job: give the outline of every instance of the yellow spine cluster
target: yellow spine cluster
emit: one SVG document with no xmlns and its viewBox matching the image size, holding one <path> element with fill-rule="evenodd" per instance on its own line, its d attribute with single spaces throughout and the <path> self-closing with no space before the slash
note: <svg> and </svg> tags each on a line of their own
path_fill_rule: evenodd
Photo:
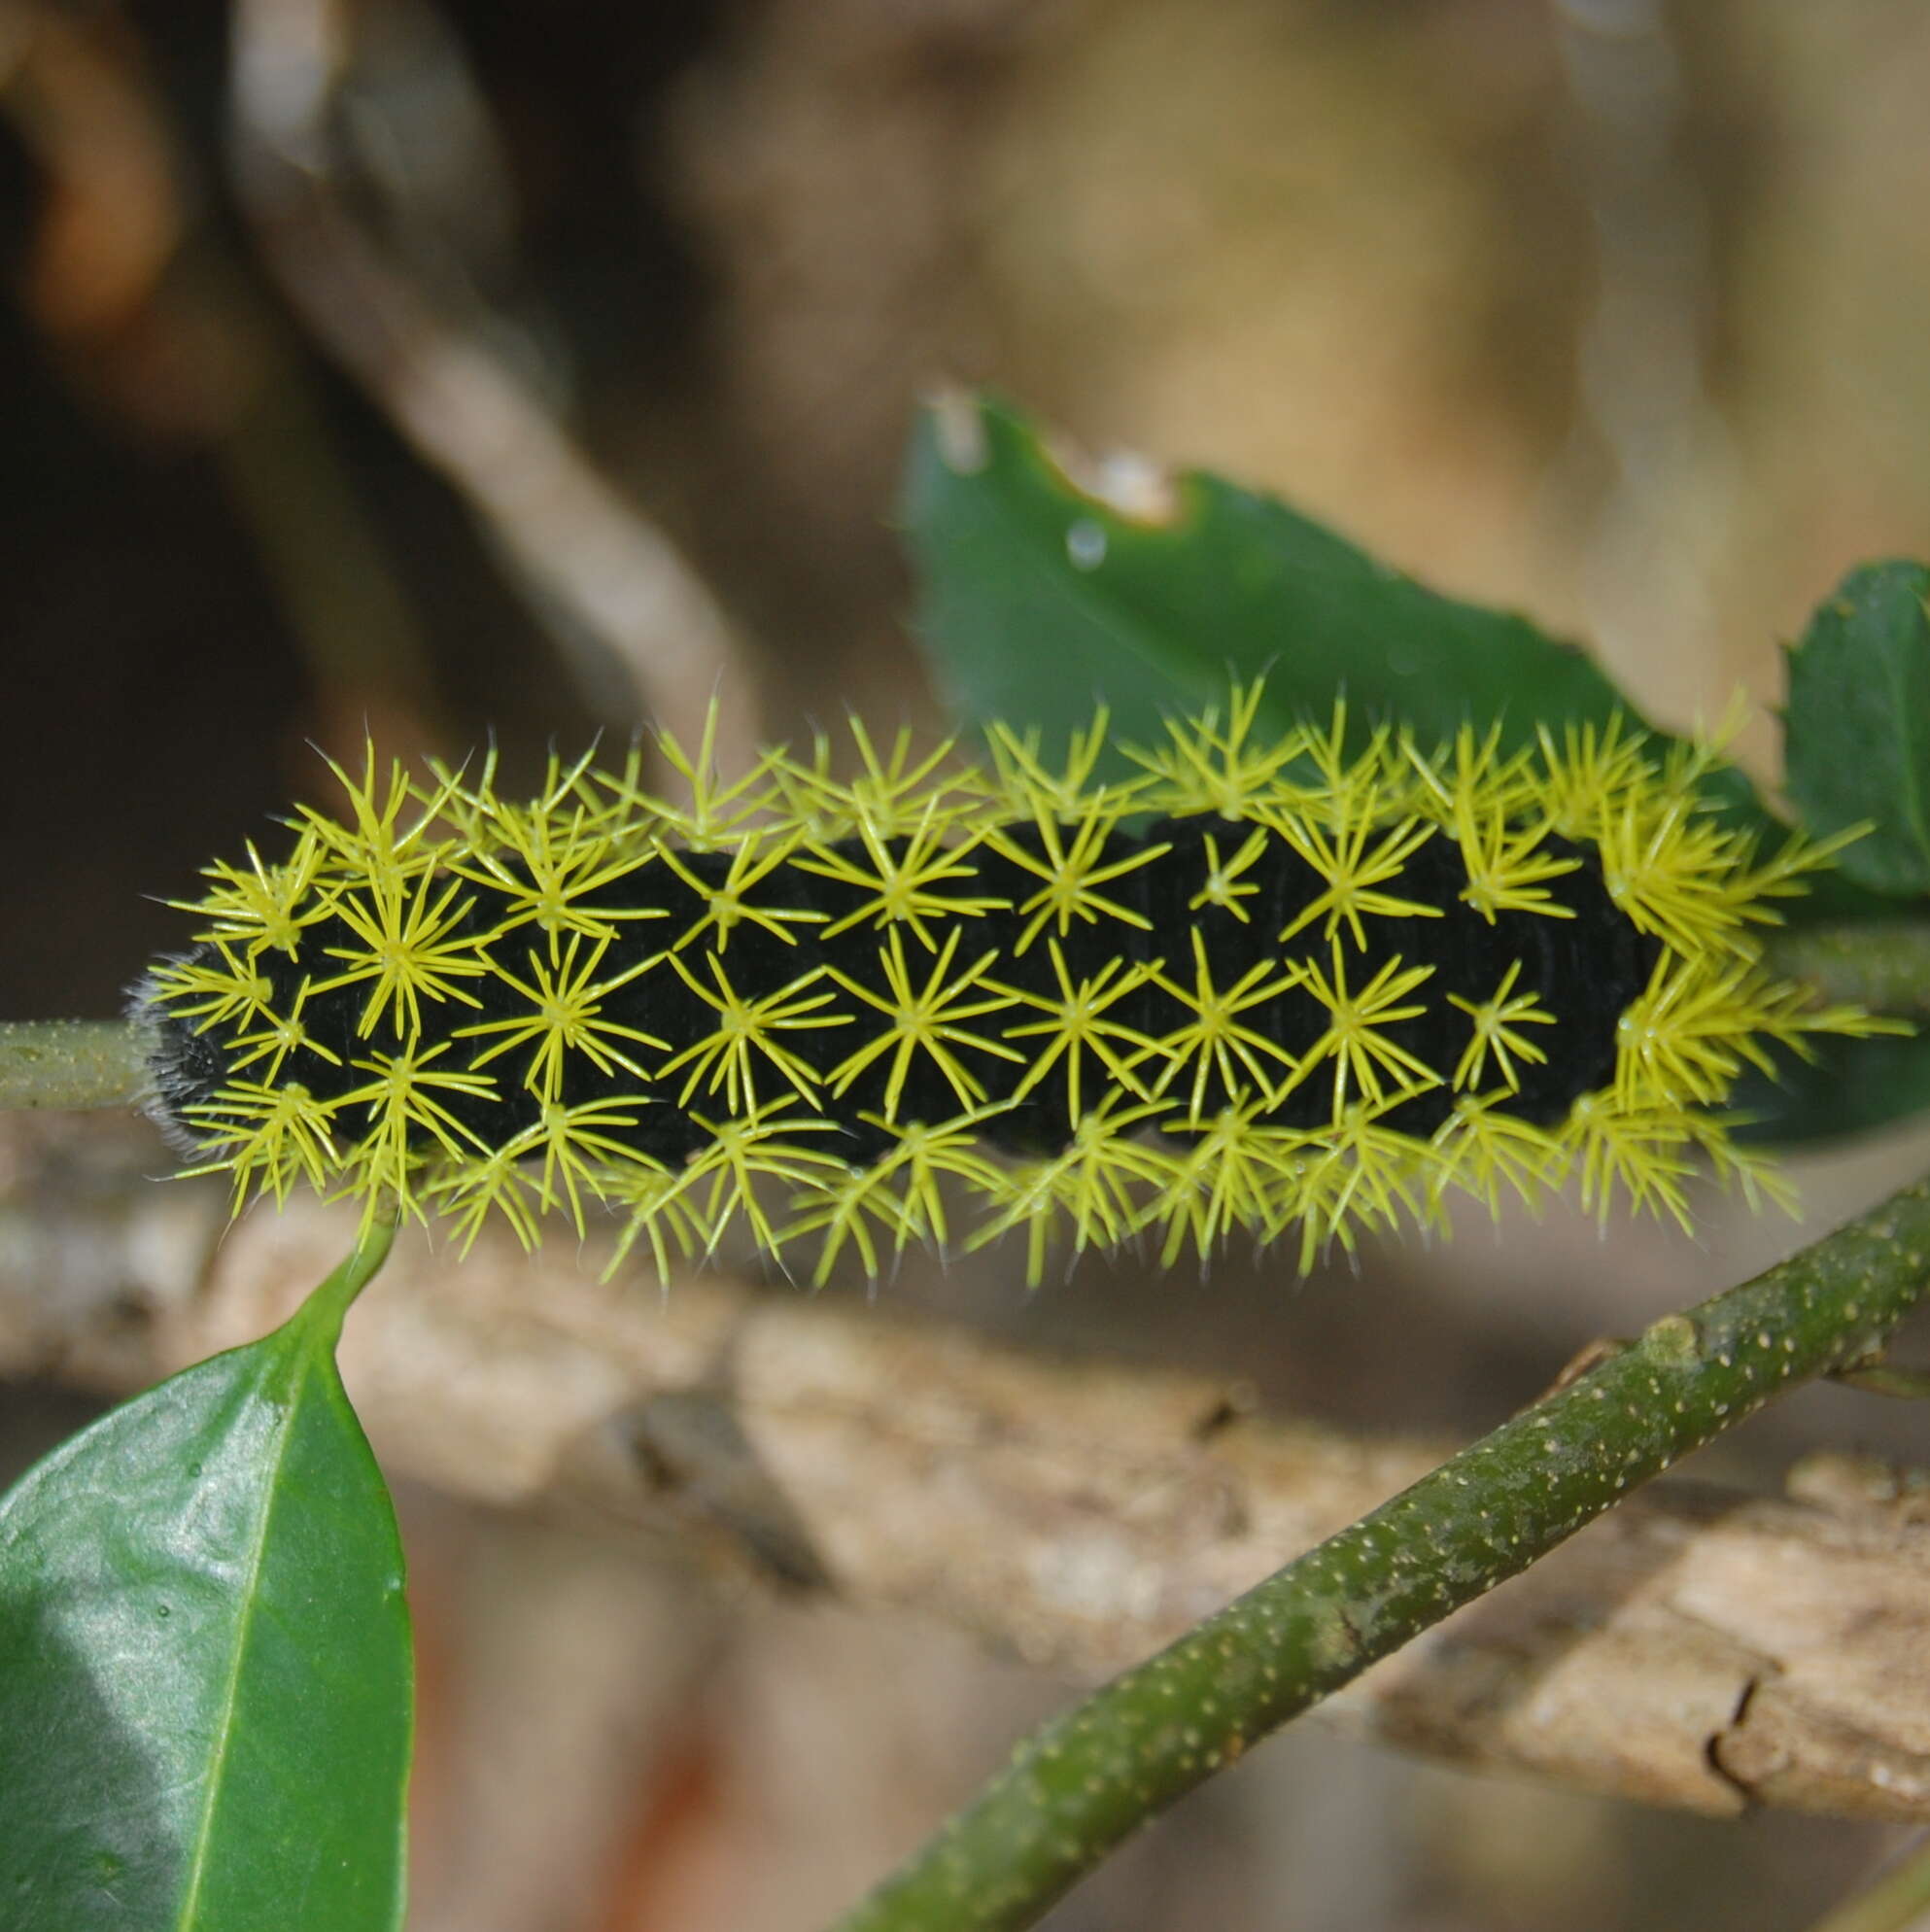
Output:
<svg viewBox="0 0 1930 1932">
<path fill-rule="evenodd" d="M 688 801 L 653 794 L 638 755 L 615 772 L 554 761 L 538 797 L 503 798 L 492 771 L 338 770 L 347 809 L 300 811 L 287 859 L 209 867 L 193 958 L 154 970 L 149 1011 L 221 1037 L 229 1076 L 180 1121 L 243 1201 L 298 1185 L 452 1225 L 465 1245 L 496 1214 L 528 1245 L 556 1213 L 580 1232 L 598 1205 L 621 1215 L 620 1252 L 644 1241 L 661 1270 L 710 1249 L 739 1216 L 766 1247 L 812 1243 L 819 1273 L 949 1236 L 948 1195 L 981 1204 L 970 1244 L 1020 1232 L 1034 1280 L 1054 1232 L 1080 1250 L 1149 1236 L 1168 1262 L 1234 1235 L 1297 1236 L 1297 1260 L 1397 1222 L 1438 1223 L 1456 1193 L 1490 1206 L 1575 1179 L 1584 1201 L 1686 1215 L 1684 1185 L 1700 1156 L 1751 1189 L 1775 1186 L 1732 1142 L 1720 1109 L 1742 1071 L 1813 1033 L 1873 1030 L 1858 1011 L 1812 1009 L 1762 968 L 1758 933 L 1828 849 L 1794 839 L 1768 856 L 1699 803 L 1708 752 L 1658 758 L 1629 731 L 1578 729 L 1513 756 L 1469 729 L 1438 750 L 1386 729 L 1349 755 L 1344 715 L 1278 737 L 1261 731 L 1255 686 L 1135 752 L 1133 778 L 1100 781 L 1104 714 L 1055 761 L 1029 736 L 994 729 L 982 766 L 854 733 L 857 776 L 834 778 L 831 747 L 771 752 L 735 783 L 718 779 L 708 747 L 659 743 Z M 1454 997 L 1473 1031 L 1456 1065 L 1428 1066 L 1389 1031 L 1427 1006 L 1429 973 L 1374 940 L 1376 922 L 1442 916 L 1399 888 L 1409 859 L 1434 839 L 1455 843 L 1475 914 L 1571 916 L 1550 888 L 1581 862 L 1550 836 L 1596 852 L 1612 904 L 1660 949 L 1649 985 L 1619 1017 L 1613 1078 L 1545 1127 L 1507 1111 L 1523 1069 L 1544 1062 L 1557 1025 L 1510 967 L 1483 1002 Z M 1278 840 L 1317 874 L 1320 888 L 1279 934 L 1278 960 L 1229 977 L 1194 932 L 1143 937 L 1093 971 L 1075 971 L 1067 936 L 1087 928 L 1145 934 L 1125 887 L 1168 846 L 1116 835 L 1161 816 L 1210 818 L 1194 907 L 1251 920 L 1263 853 Z M 1069 1099 L 1055 1152 L 1009 1161 L 985 1148 L 985 1121 L 1051 1076 Z M 873 983 L 818 963 L 749 985 L 738 962 L 846 931 L 876 943 Z M 678 986 L 710 1030 L 674 1042 L 611 1015 L 613 994 L 652 983 Z M 674 1168 L 637 1151 L 629 1131 L 666 1090 L 705 1125 L 706 1145 Z M 853 1166 L 824 1110 L 881 1072 L 883 1154 Z M 1320 1008 L 1315 1045 L 1296 1054 L 1252 1024 L 1253 1010 L 1294 989 Z M 774 908 L 759 887 L 792 873 L 836 882 L 847 914 Z M 318 996 L 348 988 L 357 1006 L 347 1055 L 313 1036 L 303 1017 Z M 505 1137 L 478 1129 L 476 1104 L 514 1090 L 534 1101 L 533 1121 Z M 1403 1102 L 1436 1087 L 1452 1094 L 1445 1123 L 1423 1138 L 1391 1123 Z M 323 1099 L 285 1077 L 291 1055 L 309 1049 L 342 1069 L 341 1091 Z M 903 1118 L 908 1078 L 935 1069 L 952 1105 L 943 1120 Z M 1155 984 L 1184 1017 L 1156 1037 L 1122 1017 Z M 1320 1124 L 1288 1128 L 1267 1117 L 1300 1087 L 1323 1096 Z M 1010 898 L 984 890 L 980 859 L 994 854 L 1025 883 Z M 988 1102 L 988 1068 L 1023 1067 L 1011 1099 Z M 607 1090 L 568 1102 L 569 1071 L 589 1067 Z M 1029 991 L 1001 977 L 1014 957 L 1044 962 Z M 653 877 L 682 887 L 675 914 L 645 889 Z M 836 1055 L 806 1057 L 807 1037 L 835 1029 Z"/>
</svg>

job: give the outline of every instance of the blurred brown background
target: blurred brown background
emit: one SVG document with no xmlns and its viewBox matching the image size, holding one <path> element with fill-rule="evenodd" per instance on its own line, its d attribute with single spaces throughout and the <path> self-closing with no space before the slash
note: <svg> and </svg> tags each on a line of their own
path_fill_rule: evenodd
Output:
<svg viewBox="0 0 1930 1932">
<path fill-rule="evenodd" d="M 844 709 L 937 722 L 905 636 L 911 594 L 889 527 L 897 458 L 919 392 L 944 377 L 992 382 L 1095 447 L 1125 444 L 1276 489 L 1444 589 L 1517 605 L 1592 643 L 1639 701 L 1670 724 L 1777 695 L 1774 646 L 1852 561 L 1930 548 L 1930 16 L 1905 0 L 757 0 L 665 7 L 463 0 L 0 4 L 0 1017 L 100 1013 L 181 923 L 161 905 L 319 778 L 309 748 L 463 751 L 493 731 L 512 775 L 650 714 L 684 724 L 716 686 L 737 729 L 784 736 Z M 1059 1691 L 951 1638 L 733 1598 L 560 1529 L 500 1520 L 407 1497 L 424 1651 L 419 1932 L 791 1932 L 828 1916 L 961 1796 Z M 1305 1732 L 1261 1751 L 1058 1911 L 1055 1928 L 1371 1928 L 1800 1926 L 1892 1841 L 1828 1820 L 1717 1826 L 1452 1776 Z M 1252 1369 L 1268 1400 L 1361 1427 L 1471 1431 L 1532 1395 L 1580 1340 L 1627 1329 L 1793 1245 L 1714 1206 L 1699 1241 L 1564 1222 L 1372 1259 L 1360 1285 L 1093 1272 L 1022 1301 L 996 1264 L 891 1291 L 1043 1341 Z M 1802 1441 L 1865 1439 L 1924 1459 L 1920 1426 L 1831 1391 L 1798 1397 L 1721 1453 L 1726 1473 L 1766 1481 Z M 1915 1156 L 1899 1146 L 1806 1167 L 1819 1215 L 1870 1197 Z M 48 1412 L 0 1391 L 17 1454 Z"/>
</svg>

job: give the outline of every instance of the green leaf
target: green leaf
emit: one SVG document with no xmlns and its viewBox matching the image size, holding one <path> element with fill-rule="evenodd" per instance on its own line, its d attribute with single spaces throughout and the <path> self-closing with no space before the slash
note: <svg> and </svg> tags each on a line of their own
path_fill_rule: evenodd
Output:
<svg viewBox="0 0 1930 1932">
<path fill-rule="evenodd" d="M 905 533 L 919 578 L 918 636 L 954 715 L 971 726 L 999 720 L 1040 729 L 1049 742 L 1087 723 L 1101 698 L 1111 708 L 1115 742 L 1157 739 L 1165 715 L 1224 700 L 1230 678 L 1265 677 L 1264 717 L 1283 731 L 1298 719 L 1326 719 L 1344 694 L 1357 741 L 1382 720 L 1406 722 L 1424 742 L 1448 739 L 1463 723 L 1498 727 L 1506 749 L 1534 742 L 1536 726 L 1599 725 L 1621 711 L 1665 750 L 1673 741 L 1648 724 L 1578 645 L 1548 637 L 1526 618 L 1439 596 L 1278 500 L 1200 470 L 1158 475 L 1141 465 L 1085 483 L 1021 414 L 995 400 L 950 393 L 923 414 L 913 432 L 904 492 Z M 1737 824 L 1775 840 L 1785 832 L 1739 769 L 1712 773 L 1707 795 Z M 1829 911 L 1840 919 L 1862 910 L 1861 895 L 1836 896 Z"/>
<path fill-rule="evenodd" d="M 404 1869 L 402 1814 L 411 1728 L 411 1668 L 400 1545 L 390 1501 L 335 1370 L 332 1352 L 345 1307 L 388 1247 L 381 1229 L 275 1334 L 194 1366 L 115 1410 L 35 1466 L 0 1503 L 0 1920 L 13 1932 L 63 1932 L 126 1925 L 133 1932 L 385 1932 L 400 1923 Z"/>
<path fill-rule="evenodd" d="M 976 725 L 999 718 L 1055 735 L 1086 722 L 1102 696 L 1121 736 L 1151 739 L 1169 710 L 1224 700 L 1229 678 L 1266 677 L 1267 713 L 1283 728 L 1300 717 L 1326 718 L 1342 692 L 1360 728 L 1395 717 L 1426 739 L 1449 737 L 1464 721 L 1499 724 L 1506 745 L 1532 742 L 1536 722 L 1599 722 L 1629 706 L 1577 646 L 1551 638 L 1523 617 L 1443 598 L 1277 500 L 1197 470 L 1102 496 L 1077 479 L 1024 417 L 997 401 L 949 396 L 921 418 L 913 436 L 905 490 L 906 531 L 922 585 L 918 632 L 956 713 Z"/>
<path fill-rule="evenodd" d="M 1824 1142 L 1885 1125 L 1930 1110 L 1930 1032 L 1909 1037 L 1883 1036 L 1860 1039 L 1818 1036 L 1809 1041 L 1813 1060 L 1776 1051 L 1775 1078 L 1749 1069 L 1731 1095 L 1731 1106 L 1745 1119 L 1737 1131 L 1738 1139 L 1780 1146 Z"/>
<path fill-rule="evenodd" d="M 1930 568 L 1894 560 L 1852 570 L 1817 610 L 1789 659 L 1789 693 L 1785 723 L 1787 790 L 1807 828 L 1821 837 L 1865 822 L 1874 829 L 1844 850 L 1838 862 L 1846 876 L 1878 892 L 1899 896 L 1930 893 Z"/>
</svg>

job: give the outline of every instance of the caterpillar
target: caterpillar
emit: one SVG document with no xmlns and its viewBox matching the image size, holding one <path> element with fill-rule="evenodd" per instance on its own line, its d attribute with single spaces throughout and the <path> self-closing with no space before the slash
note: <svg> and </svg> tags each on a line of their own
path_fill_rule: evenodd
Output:
<svg viewBox="0 0 1930 1932">
<path fill-rule="evenodd" d="M 465 1246 L 496 1216 L 528 1247 L 557 1214 L 581 1234 L 597 1207 L 619 1215 L 618 1262 L 641 1239 L 665 1275 L 741 1219 L 768 1251 L 810 1240 L 821 1281 L 845 1258 L 871 1274 L 907 1242 L 947 1243 L 957 1198 L 977 1208 L 972 1245 L 1019 1229 L 1034 1283 L 1055 1231 L 1077 1251 L 1153 1237 L 1165 1263 L 1247 1231 L 1264 1242 L 1296 1234 L 1298 1266 L 1374 1227 L 1441 1222 L 1451 1196 L 1534 1198 L 1572 1177 L 1585 1204 L 1686 1215 L 1685 1181 L 1700 1161 L 1754 1194 L 1778 1185 L 1720 1110 L 1746 1066 L 1771 1067 L 1770 1047 L 1881 1026 L 1853 1008 L 1813 1009 L 1762 964 L 1761 930 L 1835 847 L 1794 835 L 1769 854 L 1703 802 L 1712 746 L 1656 742 L 1619 720 L 1548 732 L 1518 752 L 1468 726 L 1437 749 L 1386 726 L 1350 752 L 1346 713 L 1270 734 L 1257 683 L 1128 751 L 1129 776 L 1102 777 L 1107 713 L 1048 758 L 1037 735 L 994 727 L 981 763 L 851 728 L 856 776 L 836 778 L 830 742 L 769 751 L 734 782 L 718 778 L 710 742 L 657 742 L 689 792 L 679 804 L 649 791 L 640 748 L 610 769 L 554 758 L 534 799 L 504 797 L 494 767 L 336 770 L 345 810 L 299 809 L 288 857 L 210 865 L 190 949 L 155 964 L 133 998 L 152 1039 L 153 1112 L 244 1204 L 307 1184 L 378 1212 L 445 1221 Z"/>
</svg>

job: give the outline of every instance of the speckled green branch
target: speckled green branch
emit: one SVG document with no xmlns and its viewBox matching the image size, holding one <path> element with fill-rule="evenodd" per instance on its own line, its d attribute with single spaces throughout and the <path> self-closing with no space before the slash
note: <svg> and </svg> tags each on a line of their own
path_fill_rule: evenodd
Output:
<svg viewBox="0 0 1930 1932">
<path fill-rule="evenodd" d="M 0 1023 L 0 1109 L 85 1109 L 137 1105 L 147 1085 L 144 1029 L 129 1021 L 43 1020 Z"/>
<path fill-rule="evenodd" d="M 1869 1356 L 1930 1286 L 1930 1181 L 1924 1181 L 1758 1279 L 1652 1326 L 1638 1341 L 1537 1403 L 1351 1528 L 1339 1533 L 1026 1742 L 982 1795 L 841 1924 L 840 1932 L 1001 1932 L 1027 1926 L 1131 1831 L 1263 1737 L 1465 1603 L 1518 1572 L 1623 1497 L 1791 1384 Z"/>
</svg>

